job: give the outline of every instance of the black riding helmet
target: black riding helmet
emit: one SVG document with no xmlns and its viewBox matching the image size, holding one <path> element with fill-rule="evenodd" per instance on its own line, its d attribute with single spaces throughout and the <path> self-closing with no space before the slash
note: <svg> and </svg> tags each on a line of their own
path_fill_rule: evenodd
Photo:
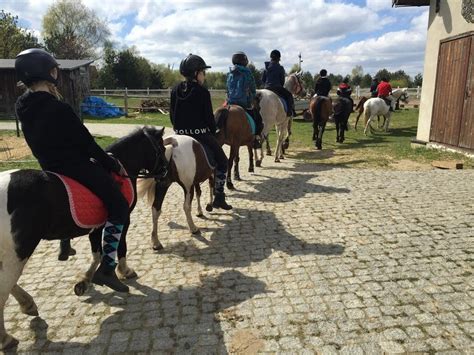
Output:
<svg viewBox="0 0 474 355">
<path fill-rule="evenodd" d="M 272 60 L 279 61 L 281 57 L 281 55 L 280 51 L 279 51 L 275 49 L 276 50 L 272 50 L 270 54 L 270 57 Z"/>
<path fill-rule="evenodd" d="M 234 65 L 238 65 L 247 66 L 249 62 L 247 57 L 245 53 L 241 51 L 237 52 L 232 55 L 232 62 Z"/>
<path fill-rule="evenodd" d="M 189 54 L 186 58 L 181 61 L 180 66 L 180 72 L 184 77 L 194 79 L 195 77 L 196 72 L 211 68 L 211 66 L 208 66 L 205 62 L 200 56 L 192 54 Z"/>
<path fill-rule="evenodd" d="M 37 48 L 31 48 L 21 52 L 16 56 L 15 63 L 15 69 L 17 74 L 18 80 L 23 82 L 26 85 L 30 85 L 35 82 L 45 80 L 57 85 L 57 79 L 54 79 L 50 74 L 51 69 L 59 66 L 59 65 L 53 56 L 44 50 Z"/>
</svg>

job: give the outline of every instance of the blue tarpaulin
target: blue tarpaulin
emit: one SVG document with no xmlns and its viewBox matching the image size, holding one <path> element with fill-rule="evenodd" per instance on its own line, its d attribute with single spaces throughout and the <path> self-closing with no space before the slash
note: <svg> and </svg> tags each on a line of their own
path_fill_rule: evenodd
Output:
<svg viewBox="0 0 474 355">
<path fill-rule="evenodd" d="M 81 110 L 83 115 L 89 115 L 95 117 L 101 117 L 105 118 L 110 117 L 118 117 L 124 115 L 124 111 L 113 104 L 106 102 L 103 98 L 92 96 L 88 96 L 90 97 L 86 97 L 81 105 Z"/>
</svg>

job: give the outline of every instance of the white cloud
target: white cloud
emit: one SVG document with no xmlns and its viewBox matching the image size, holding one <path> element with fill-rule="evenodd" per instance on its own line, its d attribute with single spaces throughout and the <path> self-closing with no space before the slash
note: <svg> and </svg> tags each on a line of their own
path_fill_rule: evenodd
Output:
<svg viewBox="0 0 474 355">
<path fill-rule="evenodd" d="M 297 0 L 293 1 L 279 0 L 245 0 L 235 1 L 209 0 L 204 1 L 192 0 L 177 1 L 167 0 L 135 0 L 127 1 L 105 0 L 83 0 L 84 4 L 109 24 L 113 40 L 121 46 L 135 46 L 143 56 L 157 63 L 178 64 L 185 55 L 191 52 L 202 55 L 214 70 L 227 70 L 232 52 L 243 49 L 258 68 L 262 67 L 271 50 L 277 48 L 282 52 L 282 64 L 288 69 L 298 60 L 297 55 L 302 52 L 304 69 L 316 74 L 323 66 L 335 73 L 347 73 L 356 65 L 362 65 L 367 73 L 384 67 L 405 70 L 412 73 L 421 72 L 427 24 L 427 10 L 390 9 L 391 0 L 367 0 L 367 6 L 354 4 L 347 0 Z M 6 0 L 1 3 L 5 9 L 17 15 L 38 33 L 41 28 L 41 19 L 52 0 Z M 407 29 L 389 31 L 389 26 L 399 26 L 396 20 L 402 13 L 406 17 Z"/>
</svg>

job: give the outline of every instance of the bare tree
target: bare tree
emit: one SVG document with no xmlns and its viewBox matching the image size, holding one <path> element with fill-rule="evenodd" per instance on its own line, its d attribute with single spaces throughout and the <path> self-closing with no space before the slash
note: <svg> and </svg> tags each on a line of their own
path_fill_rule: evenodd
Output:
<svg viewBox="0 0 474 355">
<path fill-rule="evenodd" d="M 60 0 L 50 6 L 43 19 L 43 36 L 47 49 L 51 52 L 58 58 L 76 59 L 97 58 L 96 48 L 102 45 L 110 35 L 107 25 L 99 18 L 79 0 Z"/>
</svg>

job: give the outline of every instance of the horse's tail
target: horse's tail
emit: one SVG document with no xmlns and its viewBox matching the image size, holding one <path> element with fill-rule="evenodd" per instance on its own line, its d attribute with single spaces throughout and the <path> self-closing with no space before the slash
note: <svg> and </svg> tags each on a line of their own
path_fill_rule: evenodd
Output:
<svg viewBox="0 0 474 355">
<path fill-rule="evenodd" d="M 366 101 L 366 98 L 365 101 L 363 96 L 358 103 L 355 109 L 356 111 L 361 109 L 362 107 L 363 109 L 363 105 Z"/>
<path fill-rule="evenodd" d="M 137 182 L 137 192 L 138 198 L 142 198 L 146 196 L 148 204 L 151 206 L 154 203 L 156 186 L 156 180 L 154 179 L 148 178 L 150 179 L 138 179 Z"/>
<path fill-rule="evenodd" d="M 367 105 L 366 108 L 364 105 L 364 110 L 365 124 L 367 124 L 368 120 L 369 119 L 371 114 L 370 113 L 370 106 Z"/>
<path fill-rule="evenodd" d="M 215 114 L 215 119 L 217 127 L 224 132 L 224 136 L 227 136 L 226 131 L 226 127 L 227 119 L 229 115 L 229 111 L 230 107 L 224 107 L 218 109 Z"/>
</svg>

